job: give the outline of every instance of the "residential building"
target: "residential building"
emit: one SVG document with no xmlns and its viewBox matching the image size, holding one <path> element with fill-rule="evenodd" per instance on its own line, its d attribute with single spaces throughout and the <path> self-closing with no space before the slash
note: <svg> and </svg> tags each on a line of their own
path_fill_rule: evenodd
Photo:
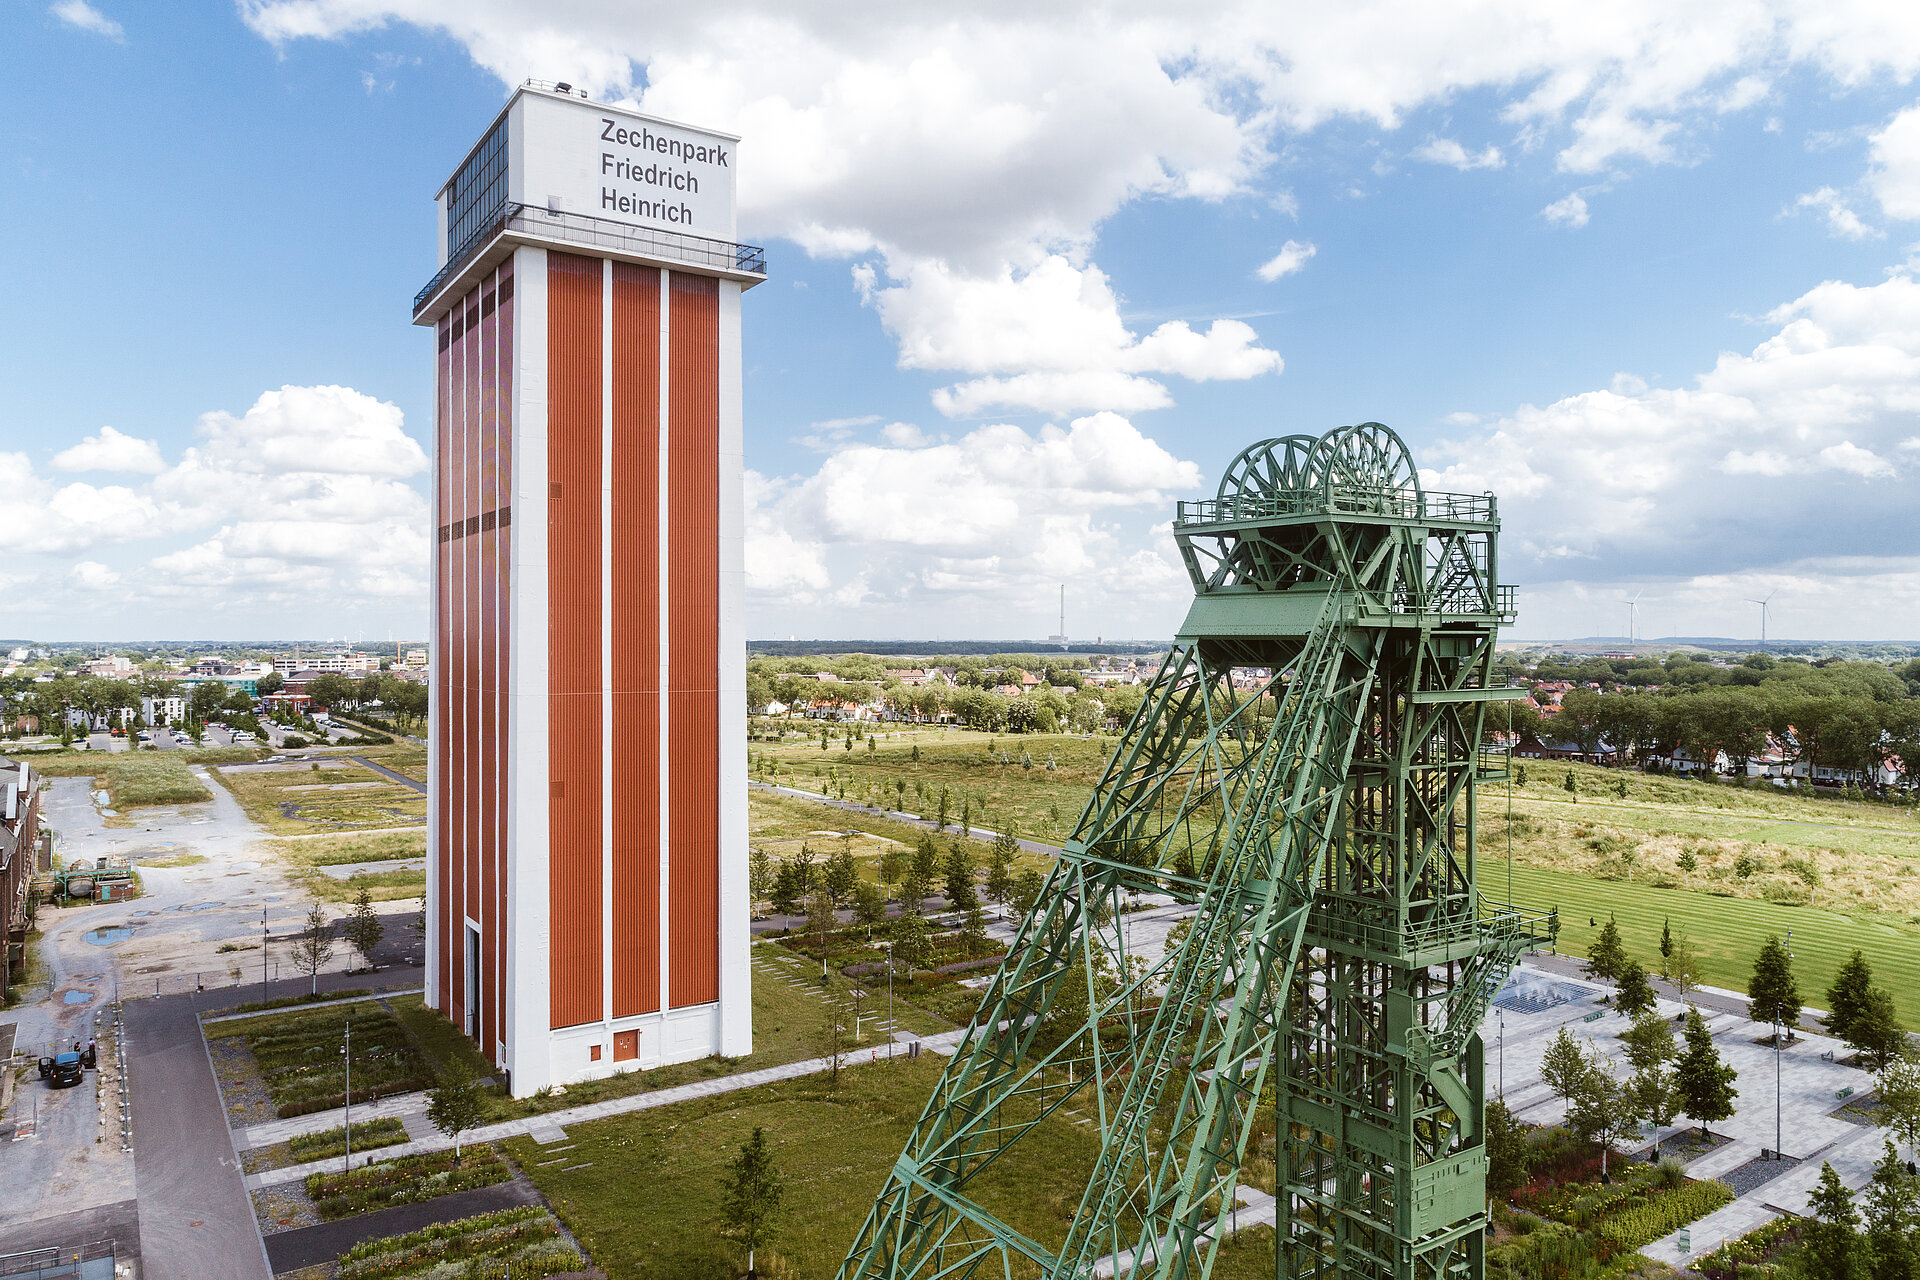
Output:
<svg viewBox="0 0 1920 1280">
<path fill-rule="evenodd" d="M 423 647 L 408 649 L 405 653 L 402 665 L 409 670 L 426 670 L 429 665 L 429 650 Z"/>
<path fill-rule="evenodd" d="M 176 725 L 183 723 L 186 717 L 186 700 L 180 696 L 142 697 L 140 719 L 145 725 L 152 726 L 163 724 Z"/>
<path fill-rule="evenodd" d="M 0 948 L 0 1003 L 4 1003 L 8 993 L 8 976 L 23 956 L 30 909 L 28 895 L 41 843 L 38 782 L 29 763 L 0 757 L 0 931 L 4 936 L 4 946 Z"/>
<path fill-rule="evenodd" d="M 122 655 L 111 655 L 87 661 L 82 668 L 85 673 L 95 676 L 119 679 L 124 679 L 136 673 L 137 665 Z"/>
<path fill-rule="evenodd" d="M 761 251 L 734 243 L 734 138 L 642 116 L 531 82 L 517 91 L 437 195 L 440 269 L 414 299 L 414 321 L 434 332 L 436 384 L 427 994 L 508 1078 L 513 1095 L 628 1070 L 752 1049 L 746 830 L 745 681 L 741 329 L 742 291 L 765 277 Z"/>
<path fill-rule="evenodd" d="M 309 671 L 360 676 L 379 671 L 379 659 L 376 655 L 346 652 L 327 655 L 297 655 L 274 658 L 271 667 L 284 675 L 297 671 Z"/>
</svg>

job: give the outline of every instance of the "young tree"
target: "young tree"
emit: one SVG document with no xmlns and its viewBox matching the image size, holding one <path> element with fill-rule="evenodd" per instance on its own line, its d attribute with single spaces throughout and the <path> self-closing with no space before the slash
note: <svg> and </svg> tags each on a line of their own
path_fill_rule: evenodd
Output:
<svg viewBox="0 0 1920 1280">
<path fill-rule="evenodd" d="M 824 970 L 828 937 L 836 928 L 838 924 L 832 900 L 825 890 L 815 893 L 809 901 L 806 928 L 820 952 Z"/>
<path fill-rule="evenodd" d="M 1487 1188 L 1490 1195 L 1506 1197 L 1526 1183 L 1531 1152 L 1522 1128 L 1502 1099 L 1496 1098 L 1486 1104 L 1485 1146 L 1488 1159 Z"/>
<path fill-rule="evenodd" d="M 939 792 L 935 822 L 935 830 L 944 830 L 950 819 L 950 789 L 943 784 Z"/>
<path fill-rule="evenodd" d="M 1590 948 L 1586 969 L 1590 976 L 1606 981 L 1614 981 L 1624 973 L 1628 959 L 1615 918 L 1611 915 Z"/>
<path fill-rule="evenodd" d="M 1633 1024 L 1621 1037 L 1624 1054 L 1633 1070 L 1628 1087 L 1639 1116 L 1659 1126 L 1671 1125 L 1679 1111 L 1681 1100 L 1671 1064 L 1679 1053 L 1672 1025 L 1667 1019 L 1650 1010 L 1634 1018 Z"/>
<path fill-rule="evenodd" d="M 1876 1084 L 1881 1119 L 1897 1140 L 1912 1153 L 1920 1153 L 1920 1049 L 1909 1043 L 1880 1070 Z"/>
<path fill-rule="evenodd" d="M 1865 1268 L 1857 1232 L 1858 1216 L 1851 1195 L 1829 1162 L 1823 1162 L 1820 1178 L 1808 1201 L 1813 1220 L 1804 1234 L 1806 1274 L 1819 1280 L 1864 1280 Z"/>
<path fill-rule="evenodd" d="M 1657 998 L 1644 970 L 1637 962 L 1628 957 L 1619 978 L 1616 1000 L 1616 1009 L 1624 1016 L 1632 1018 L 1655 1008 Z"/>
<path fill-rule="evenodd" d="M 789 916 L 798 914 L 803 893 L 800 870 L 792 860 L 781 860 L 770 895 L 770 900 L 775 912 Z"/>
<path fill-rule="evenodd" d="M 1675 1070 L 1676 1083 L 1682 1099 L 1681 1112 L 1700 1123 L 1703 1138 L 1709 1137 L 1708 1124 L 1731 1117 L 1738 1090 L 1733 1086 L 1738 1072 L 1724 1062 L 1697 1007 L 1689 1007 L 1685 1032 L 1686 1047 L 1679 1057 Z"/>
<path fill-rule="evenodd" d="M 1016 911 L 1023 916 L 1031 912 L 1044 886 L 1044 878 L 1040 872 L 1031 868 L 1016 878 L 1013 905 Z"/>
<path fill-rule="evenodd" d="M 774 890 L 777 873 L 772 857 L 764 848 L 756 847 L 749 854 L 749 877 L 750 895 L 756 901 L 769 900 Z"/>
<path fill-rule="evenodd" d="M 824 876 L 824 889 L 836 907 L 844 905 L 852 895 L 859 880 L 857 865 L 849 850 L 843 848 L 828 859 Z"/>
<path fill-rule="evenodd" d="M 373 909 L 370 891 L 363 883 L 355 895 L 353 909 L 343 924 L 342 931 L 346 939 L 361 956 L 370 971 L 374 966 L 374 953 L 384 934 L 384 924 Z"/>
<path fill-rule="evenodd" d="M 427 1115 L 429 1120 L 441 1133 L 455 1142 L 457 1161 L 460 1154 L 460 1134 L 480 1126 L 484 1118 L 484 1108 L 474 1089 L 478 1079 L 466 1062 L 456 1055 L 450 1059 L 440 1075 L 440 1083 L 429 1092 Z"/>
<path fill-rule="evenodd" d="M 1872 984 L 1872 975 L 1870 966 L 1859 949 L 1855 949 L 1850 957 L 1840 968 L 1834 980 L 1825 993 L 1829 1012 L 1826 1022 L 1828 1032 L 1839 1039 L 1847 1040 L 1851 1022 L 1865 1004 L 1867 992 Z"/>
<path fill-rule="evenodd" d="M 783 1180 L 769 1150 L 763 1127 L 756 1125 L 750 1138 L 741 1145 L 739 1153 L 729 1164 L 722 1182 L 721 1219 L 727 1230 L 744 1243 L 748 1252 L 748 1278 L 754 1280 L 754 1252 L 770 1239 L 784 1194 Z"/>
<path fill-rule="evenodd" d="M 1012 857 L 1002 849 L 1003 843 L 1018 845 L 1010 836 L 1004 835 L 993 844 L 985 885 L 986 895 L 999 908 L 1003 919 L 1008 904 L 1013 898 L 1016 883 L 1012 868 Z"/>
<path fill-rule="evenodd" d="M 1669 964 L 1672 956 L 1673 946 L 1673 937 L 1671 929 L 1670 918 L 1664 918 L 1662 932 L 1659 944 L 1659 950 L 1662 960 L 1661 971 L 1662 977 L 1671 980 Z"/>
<path fill-rule="evenodd" d="M 908 904 L 907 911 L 893 922 L 892 931 L 894 945 L 893 950 L 898 962 L 905 967 L 909 980 L 914 972 L 925 965 L 930 952 L 930 938 L 927 922 L 919 913 L 916 904 Z"/>
<path fill-rule="evenodd" d="M 951 907 L 956 910 L 968 911 L 977 905 L 977 896 L 974 887 L 974 870 L 971 856 L 961 842 L 954 842 L 950 847 L 943 868 L 945 893 Z"/>
<path fill-rule="evenodd" d="M 1846 1038 L 1847 1043 L 1869 1060 L 1875 1070 L 1883 1069 L 1907 1042 L 1905 1034 L 1900 1028 L 1891 992 L 1884 987 L 1874 985 L 1869 987 L 1863 1004 L 1852 1020 Z"/>
<path fill-rule="evenodd" d="M 1673 942 L 1673 951 L 1668 963 L 1669 978 L 1682 998 L 1700 985 L 1701 974 L 1697 951 L 1686 934 L 1682 932 L 1676 935 Z"/>
<path fill-rule="evenodd" d="M 1770 935 L 1757 954 L 1749 987 L 1749 1018 L 1760 1023 L 1778 1022 L 1790 1035 L 1798 1020 L 1802 1006 L 1792 968 L 1791 957 L 1778 935 Z"/>
<path fill-rule="evenodd" d="M 1578 1089 L 1588 1064 L 1585 1055 L 1567 1027 L 1562 1025 L 1543 1055 L 1540 1071 L 1543 1080 L 1558 1097 L 1569 1102 Z"/>
<path fill-rule="evenodd" d="M 861 881 L 855 886 L 853 893 L 853 914 L 856 922 L 869 927 L 883 922 L 886 917 L 886 901 L 881 887 L 873 882 Z"/>
<path fill-rule="evenodd" d="M 1574 803 L 1578 803 L 1578 785 L 1576 777 L 1573 771 L 1569 769 L 1564 776 L 1563 787 L 1570 795 Z"/>
<path fill-rule="evenodd" d="M 819 874 L 816 868 L 816 854 L 804 840 L 793 861 L 797 872 L 799 894 L 803 899 L 811 896 L 819 886 L 818 881 Z"/>
<path fill-rule="evenodd" d="M 966 910 L 961 933 L 971 955 L 984 954 L 991 947 L 984 913 L 976 903 Z"/>
<path fill-rule="evenodd" d="M 1868 1258 L 1872 1280 L 1912 1280 L 1920 1270 L 1920 1180 L 1908 1174 L 1890 1139 L 1866 1189 L 1864 1251 Z"/>
<path fill-rule="evenodd" d="M 329 920 L 323 907 L 317 900 L 311 903 L 301 931 L 294 939 L 293 955 L 297 969 L 310 977 L 310 994 L 317 994 L 317 973 L 332 959 L 335 949 L 336 928 Z"/>
</svg>

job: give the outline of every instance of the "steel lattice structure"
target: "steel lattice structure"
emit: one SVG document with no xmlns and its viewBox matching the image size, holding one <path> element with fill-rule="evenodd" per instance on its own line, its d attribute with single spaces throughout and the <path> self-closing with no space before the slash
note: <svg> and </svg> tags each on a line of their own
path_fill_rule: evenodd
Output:
<svg viewBox="0 0 1920 1280">
<path fill-rule="evenodd" d="M 841 1268 L 842 1280 L 966 1277 L 1208 1276 L 1219 1239 L 1212 1222 L 1230 1203 L 1255 1131 L 1272 1133 L 1280 1204 L 1279 1277 L 1477 1280 L 1483 1273 L 1485 1153 L 1480 1019 L 1518 954 L 1552 935 L 1557 921 L 1483 899 L 1475 887 L 1474 787 L 1505 767 L 1478 751 L 1486 704 L 1509 694 L 1490 683 L 1497 628 L 1513 618 L 1512 589 L 1496 585 L 1498 515 L 1493 497 L 1424 493 L 1405 445 L 1387 427 L 1371 424 L 1259 442 L 1234 459 L 1215 499 L 1181 504 L 1173 531 L 1197 594 L 1188 616 Z M 1100 1149 L 1058 1246 L 1024 1236 L 987 1208 L 1031 1184 L 1040 1121 L 1067 1106 L 1096 1127 Z M 1197 906 L 1186 933 L 1153 965 L 1128 958 L 1124 902 L 1130 895 L 1169 891 Z"/>
</svg>

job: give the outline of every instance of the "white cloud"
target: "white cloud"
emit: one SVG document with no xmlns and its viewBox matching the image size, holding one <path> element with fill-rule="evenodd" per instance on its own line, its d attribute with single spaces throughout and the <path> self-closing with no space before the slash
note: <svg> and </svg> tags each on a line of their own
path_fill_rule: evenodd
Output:
<svg viewBox="0 0 1920 1280">
<path fill-rule="evenodd" d="M 86 0 L 61 0 L 50 7 L 49 12 L 62 22 L 77 29 L 119 41 L 124 39 L 124 30 L 120 23 L 103 14 Z"/>
<path fill-rule="evenodd" d="M 1424 452 L 1441 466 L 1425 474 L 1432 487 L 1468 493 L 1491 489 L 1501 497 L 1508 564 L 1525 576 L 1559 577 L 1553 565 L 1572 556 L 1626 574 L 1732 573 L 1733 566 L 1866 556 L 1853 572 L 1881 573 L 1911 520 L 1915 451 L 1902 449 L 1920 412 L 1920 282 L 1900 273 L 1872 287 L 1826 282 L 1767 315 L 1775 330 L 1748 353 L 1726 352 L 1688 388 L 1649 388 L 1629 397 L 1614 390 L 1591 390 L 1542 407 L 1526 406 Z M 1880 634 L 1887 621 L 1858 608 L 1828 617 L 1824 634 Z M 1911 613 L 1903 625 L 1920 626 L 1920 613 Z"/>
<path fill-rule="evenodd" d="M 1822 214 L 1831 234 L 1847 239 L 1860 240 L 1878 237 L 1881 233 L 1861 220 L 1835 188 L 1828 186 L 1800 196 L 1795 203 L 1795 210 L 1812 209 Z"/>
<path fill-rule="evenodd" d="M 1898 112 L 1882 130 L 1870 136 L 1870 167 L 1866 181 L 1887 217 L 1905 220 L 1920 220 L 1920 104 Z"/>
<path fill-rule="evenodd" d="M 59 471 L 96 471 L 155 474 L 166 468 L 156 441 L 126 435 L 107 424 L 99 432 L 56 454 L 51 461 L 52 468 Z"/>
<path fill-rule="evenodd" d="M 1505 160 L 1498 146 L 1490 145 L 1477 154 L 1468 151 L 1459 141 L 1449 138 L 1433 137 L 1411 154 L 1416 158 L 1439 164 L 1448 165 L 1462 171 L 1481 169 L 1498 169 L 1504 167 Z"/>
<path fill-rule="evenodd" d="M 121 581 L 120 575 L 105 564 L 94 561 L 78 561 L 69 570 L 69 579 L 77 588 L 92 592 L 106 591 L 117 587 Z"/>
<path fill-rule="evenodd" d="M 1892 465 L 1869 450 L 1860 448 L 1848 440 L 1823 448 L 1819 455 L 1822 462 L 1829 467 L 1869 479 L 1890 478 L 1896 474 Z"/>
<path fill-rule="evenodd" d="M 1279 253 L 1259 266 L 1255 274 L 1263 281 L 1272 282 L 1303 269 L 1308 261 L 1318 254 L 1314 244 L 1289 239 L 1283 245 Z"/>
<path fill-rule="evenodd" d="M 1577 228 L 1585 226 L 1589 220 L 1588 206 L 1583 196 L 1578 193 L 1573 193 L 1546 206 L 1541 212 L 1548 222 L 1562 226 Z"/>
<path fill-rule="evenodd" d="M 0 454 L 0 484 L 10 496 L 0 507 L 0 549 L 20 565 L 46 556 L 48 568 L 75 554 L 88 553 L 51 579 L 89 592 L 108 589 L 151 616 L 155 610 L 196 617 L 227 609 L 255 614 L 272 605 L 326 601 L 331 610 L 370 600 L 399 601 L 416 613 L 424 600 L 428 551 L 427 501 L 413 484 L 428 463 L 418 444 L 405 434 L 399 409 L 346 387 L 287 387 L 263 393 L 244 414 L 211 411 L 197 423 L 196 440 L 171 467 L 162 463 L 157 446 L 107 428 L 54 456 L 55 469 L 150 473 L 138 486 L 55 483 L 37 474 L 25 454 Z M 110 558 L 98 554 L 128 544 L 145 544 Z"/>
<path fill-rule="evenodd" d="M 1079 589 L 1168 600 L 1188 592 L 1183 574 L 1148 530 L 1174 494 L 1199 489 L 1203 478 L 1196 464 L 1178 459 L 1117 414 L 1099 413 L 1032 433 L 1010 425 L 981 426 L 952 441 L 849 446 L 825 458 L 814 475 L 748 479 L 747 581 L 758 602 L 792 610 L 860 600 L 868 621 L 898 610 L 978 609 L 975 628 L 1012 598 L 1027 598 L 1049 584 L 1071 578 Z M 1153 519 L 1116 519 L 1136 511 Z"/>
<path fill-rule="evenodd" d="M 873 268 L 855 268 L 856 285 L 899 343 L 901 367 L 986 375 L 934 393 L 935 405 L 951 416 L 972 416 L 993 407 L 1026 408 L 1052 413 L 1105 409 L 1136 411 L 1172 403 L 1164 386 L 1149 375 L 1174 375 L 1197 381 L 1246 379 L 1281 370 L 1280 355 L 1258 345 L 1258 334 L 1242 321 L 1221 318 L 1199 332 L 1184 321 L 1168 321 L 1142 337 L 1128 328 L 1106 276 L 1095 266 L 1077 267 L 1061 255 L 1050 255 L 1026 272 L 1004 269 L 990 277 L 962 274 L 935 260 L 923 260 L 888 273 L 893 282 L 883 287 Z"/>
</svg>

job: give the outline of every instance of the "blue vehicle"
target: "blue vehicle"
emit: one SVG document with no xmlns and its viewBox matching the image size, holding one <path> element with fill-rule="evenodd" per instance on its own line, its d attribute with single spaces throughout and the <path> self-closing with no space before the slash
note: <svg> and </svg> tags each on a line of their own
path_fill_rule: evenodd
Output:
<svg viewBox="0 0 1920 1280">
<path fill-rule="evenodd" d="M 83 1079 L 83 1063 L 82 1054 L 77 1052 L 64 1052 L 52 1057 L 41 1057 L 38 1061 L 39 1076 L 48 1081 L 51 1087 L 62 1087 L 81 1084 Z"/>
</svg>

